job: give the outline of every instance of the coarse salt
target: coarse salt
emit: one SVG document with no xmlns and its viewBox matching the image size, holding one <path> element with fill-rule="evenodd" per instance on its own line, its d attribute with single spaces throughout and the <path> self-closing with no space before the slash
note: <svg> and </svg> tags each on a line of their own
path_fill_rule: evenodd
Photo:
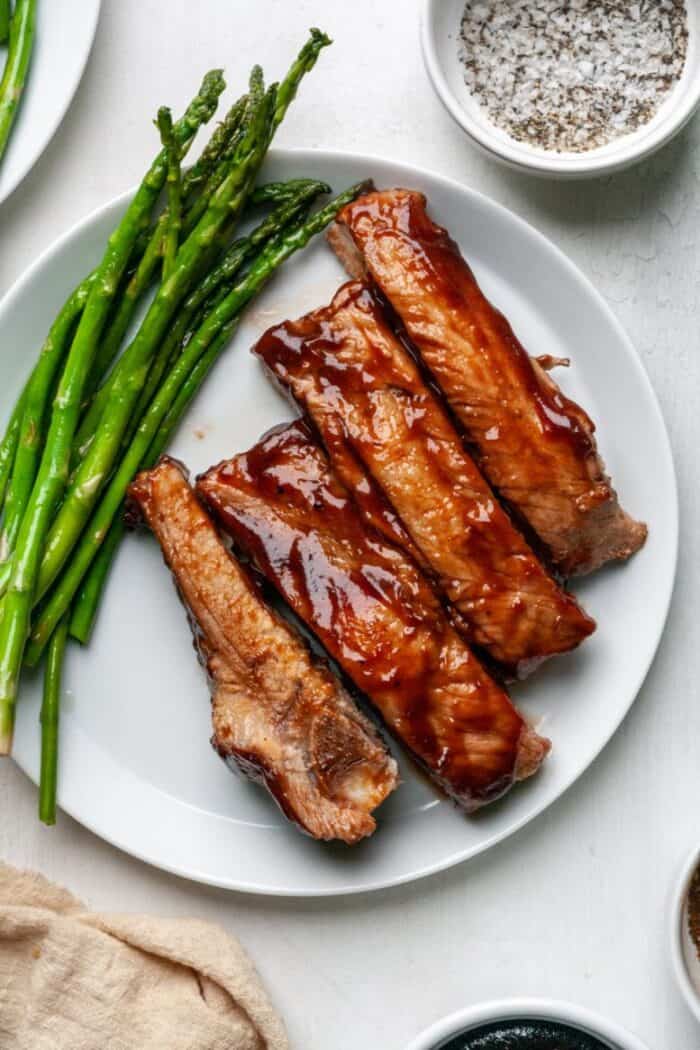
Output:
<svg viewBox="0 0 700 1050">
<path fill-rule="evenodd" d="M 553 152 L 584 152 L 631 133 L 651 120 L 682 75 L 687 56 L 688 24 L 685 0 L 467 0 L 462 17 L 460 55 L 466 86 L 494 123 L 517 140 Z"/>
</svg>

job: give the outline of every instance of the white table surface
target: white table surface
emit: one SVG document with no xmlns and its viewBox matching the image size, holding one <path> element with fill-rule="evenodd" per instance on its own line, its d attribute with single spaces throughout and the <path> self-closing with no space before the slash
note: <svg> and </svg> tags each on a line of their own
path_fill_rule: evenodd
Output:
<svg viewBox="0 0 700 1050">
<path fill-rule="evenodd" d="M 105 0 L 96 43 L 81 89 L 64 124 L 31 175 L 0 210 L 0 292 L 4 292 L 44 248 L 73 223 L 138 180 L 154 148 L 150 118 L 163 101 L 179 108 L 203 69 L 221 64 L 241 83 L 252 60 L 261 61 L 272 74 L 283 70 L 307 27 L 318 23 L 335 37 L 277 137 L 280 145 L 325 146 L 387 155 L 450 175 L 504 203 L 552 238 L 593 279 L 631 334 L 661 400 L 675 453 L 681 493 L 681 561 L 667 633 L 648 681 L 624 726 L 594 766 L 560 802 L 516 837 L 478 860 L 409 887 L 358 898 L 303 903 L 250 897 L 209 889 L 157 872 L 106 845 L 62 814 L 54 830 L 37 823 L 35 789 L 9 761 L 0 766 L 0 858 L 41 871 L 69 887 L 94 907 L 207 917 L 237 934 L 255 958 L 299 1050 L 400 1050 L 421 1028 L 455 1008 L 489 998 L 516 995 L 561 997 L 591 1007 L 636 1030 L 654 1050 L 698 1050 L 700 1033 L 676 991 L 668 966 L 666 914 L 669 887 L 684 856 L 700 837 L 700 729 L 697 570 L 700 559 L 697 451 L 700 446 L 700 349 L 699 328 L 700 124 L 697 120 L 666 150 L 634 171 L 597 182 L 559 185 L 513 174 L 478 156 L 443 111 L 426 80 L 418 45 L 418 0 L 254 0 L 167 0 Z"/>
</svg>

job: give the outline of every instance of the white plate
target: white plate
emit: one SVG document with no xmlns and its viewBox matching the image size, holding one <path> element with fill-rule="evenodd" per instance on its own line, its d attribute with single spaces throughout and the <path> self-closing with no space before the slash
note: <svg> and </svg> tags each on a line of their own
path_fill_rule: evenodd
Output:
<svg viewBox="0 0 700 1050">
<path fill-rule="evenodd" d="M 37 7 L 36 39 L 25 94 L 3 159 L 0 163 L 0 204 L 9 196 L 31 169 L 48 144 L 62 121 L 77 89 L 91 50 L 99 15 L 100 0 L 39 0 Z M 4 63 L 6 49 L 0 46 L 0 72 Z"/>
<path fill-rule="evenodd" d="M 265 175 L 276 179 L 311 173 L 340 188 L 369 175 L 381 186 L 405 185 L 426 191 L 432 213 L 457 238 L 487 292 L 505 311 L 530 349 L 573 359 L 573 367 L 560 377 L 567 392 L 580 400 L 598 422 L 601 447 L 627 508 L 650 524 L 649 544 L 626 566 L 600 573 L 576 586 L 587 608 L 600 622 L 598 633 L 578 652 L 551 662 L 517 692 L 518 700 L 555 745 L 542 773 L 472 820 L 442 801 L 402 758 L 403 785 L 380 811 L 377 835 L 354 849 L 315 844 L 285 823 L 260 788 L 234 778 L 211 749 L 207 685 L 192 651 L 189 627 L 155 543 L 149 535 L 131 536 L 122 548 L 92 644 L 87 651 L 70 648 L 61 735 L 60 805 L 80 822 L 119 847 L 162 868 L 211 884 L 268 894 L 317 895 L 358 892 L 412 880 L 478 854 L 521 827 L 553 802 L 592 762 L 631 706 L 658 645 L 671 595 L 677 551 L 676 485 L 668 440 L 655 396 L 634 349 L 599 295 L 573 265 L 543 237 L 506 210 L 458 184 L 432 174 L 379 159 L 318 151 L 281 151 L 272 154 Z M 172 449 L 195 472 L 253 443 L 265 429 L 291 415 L 286 403 L 267 381 L 247 349 L 268 325 L 326 302 L 343 278 L 342 270 L 321 238 L 290 263 L 248 312 L 231 348 L 191 410 Z M 126 195 L 90 217 L 46 252 L 0 305 L 0 417 L 5 419 L 49 324 L 70 288 L 95 264 L 127 200 Z M 34 780 L 37 776 L 39 685 L 27 682 L 19 705 L 15 758 Z"/>
</svg>

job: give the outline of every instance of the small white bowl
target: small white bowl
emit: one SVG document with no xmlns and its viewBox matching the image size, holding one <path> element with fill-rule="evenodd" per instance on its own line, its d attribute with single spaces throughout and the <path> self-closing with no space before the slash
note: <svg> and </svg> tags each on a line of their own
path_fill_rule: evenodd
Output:
<svg viewBox="0 0 700 1050">
<path fill-rule="evenodd" d="M 687 898 L 691 879 L 700 862 L 700 848 L 695 848 L 684 865 L 682 872 L 674 888 L 671 899 L 670 933 L 671 937 L 671 958 L 674 975 L 688 1006 L 699 1022 L 700 1020 L 700 962 L 696 957 L 696 953 L 688 932 L 687 921 Z M 695 981 L 691 976 L 691 969 L 695 969 Z"/>
<path fill-rule="evenodd" d="M 465 0 L 423 0 L 421 16 L 421 37 L 424 60 L 432 84 L 444 106 L 475 144 L 492 157 L 518 170 L 558 178 L 580 178 L 618 171 L 647 157 L 664 145 L 682 129 L 692 116 L 700 100 L 700 4 L 695 0 L 686 0 L 689 25 L 688 56 L 683 76 L 652 120 L 631 134 L 584 153 L 556 153 L 518 142 L 493 124 L 465 85 L 459 55 L 460 26 Z"/>
<path fill-rule="evenodd" d="M 408 1046 L 405 1050 L 436 1050 L 446 1041 L 482 1025 L 495 1022 L 521 1019 L 560 1022 L 609 1044 L 610 1050 L 649 1050 L 638 1038 L 619 1026 L 579 1006 L 547 999 L 527 999 L 495 1001 L 470 1007 L 452 1014 L 428 1028 Z"/>
</svg>

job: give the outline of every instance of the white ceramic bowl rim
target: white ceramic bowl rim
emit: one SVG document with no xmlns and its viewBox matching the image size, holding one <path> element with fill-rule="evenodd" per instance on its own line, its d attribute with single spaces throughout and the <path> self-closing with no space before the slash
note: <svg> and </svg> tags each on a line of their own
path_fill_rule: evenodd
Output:
<svg viewBox="0 0 700 1050">
<path fill-rule="evenodd" d="M 687 966 L 683 946 L 684 936 L 685 906 L 691 879 L 700 862 L 700 847 L 695 847 L 685 863 L 672 893 L 670 923 L 670 939 L 671 959 L 674 975 L 688 1006 L 699 1022 L 700 1020 L 700 993 L 692 982 Z"/>
<path fill-rule="evenodd" d="M 587 1009 L 570 1003 L 548 999 L 520 998 L 492 1001 L 460 1010 L 439 1021 L 423 1032 L 405 1050 L 435 1050 L 447 1039 L 457 1036 L 483 1024 L 518 1019 L 535 1019 L 566 1024 L 609 1043 L 611 1050 L 649 1050 L 638 1038 L 627 1030 Z"/>
<path fill-rule="evenodd" d="M 84 49 L 70 70 L 68 78 L 61 86 L 61 99 L 60 104 L 42 128 L 40 135 L 21 163 L 13 166 L 0 181 L 0 204 L 4 203 L 14 192 L 30 172 L 43 154 L 65 119 L 83 77 L 92 49 L 99 21 L 102 0 L 93 0 L 92 5 L 86 4 L 84 10 L 78 9 L 82 19 L 84 34 Z M 18 113 L 17 125 L 13 132 L 13 141 L 21 136 L 22 109 Z M 40 69 L 31 74 L 36 79 Z M 34 87 L 30 84 L 27 90 L 34 91 Z M 37 31 L 41 31 L 41 26 L 38 22 Z M 23 108 L 28 103 L 23 99 Z M 33 65 L 37 57 L 33 56 Z M 0 69 L 3 62 L 0 58 Z"/>
<path fill-rule="evenodd" d="M 664 119 L 620 140 L 616 149 L 603 154 L 595 150 L 579 155 L 549 155 L 491 132 L 486 124 L 481 124 L 473 118 L 461 104 L 447 81 L 439 57 L 435 35 L 433 14 L 443 0 L 423 0 L 421 11 L 421 43 L 425 65 L 434 88 L 444 106 L 456 122 L 483 150 L 510 165 L 536 173 L 575 177 L 599 175 L 621 169 L 650 155 L 667 143 L 682 129 L 692 116 L 700 101 L 700 70 L 692 41 L 689 49 L 687 62 L 691 75 L 685 91 L 676 93 L 675 99 L 669 100 L 669 107 Z"/>
</svg>

